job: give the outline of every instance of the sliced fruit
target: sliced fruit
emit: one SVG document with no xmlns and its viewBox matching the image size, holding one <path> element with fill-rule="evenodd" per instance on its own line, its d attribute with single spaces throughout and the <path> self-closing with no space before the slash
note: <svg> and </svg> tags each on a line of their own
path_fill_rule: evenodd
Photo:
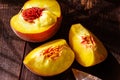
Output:
<svg viewBox="0 0 120 80">
<path fill-rule="evenodd" d="M 76 59 L 80 65 L 81 64 L 83 66 L 87 67 L 92 66 L 101 62 L 105 60 L 107 56 L 107 51 L 102 43 L 94 34 L 89 31 L 84 27 L 80 24 L 73 24 L 71 27 L 69 34 L 69 42 L 71 47 L 75 53 L 76 55 Z"/>
<path fill-rule="evenodd" d="M 59 39 L 52 41 L 44 44 L 36 48 L 29 53 L 25 58 L 23 62 L 26 67 L 31 71 L 36 74 L 43 76 L 51 76 L 59 74 L 63 72 L 69 68 L 73 62 L 74 60 L 74 53 L 68 45 L 64 39 Z"/>
<path fill-rule="evenodd" d="M 32 42 L 41 42 L 46 40 L 50 38 L 56 33 L 60 26 L 61 20 L 62 20 L 61 11 L 59 3 L 55 0 L 30 0 L 26 2 L 19 13 L 12 17 L 10 21 L 10 24 L 13 30 L 16 34 L 19 37 L 24 40 Z"/>
</svg>

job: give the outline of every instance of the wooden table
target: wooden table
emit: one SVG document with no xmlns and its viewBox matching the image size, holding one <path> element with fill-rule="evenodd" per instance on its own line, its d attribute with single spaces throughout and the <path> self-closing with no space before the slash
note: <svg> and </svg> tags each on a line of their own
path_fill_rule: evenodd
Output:
<svg viewBox="0 0 120 80">
<path fill-rule="evenodd" d="M 22 62 L 24 58 L 28 53 L 30 51 L 36 47 L 46 42 L 38 43 L 32 43 L 24 41 L 17 37 L 14 33 L 10 27 L 10 18 L 17 13 L 21 8 L 26 0 L 0 0 L 0 80 L 75 80 L 75 79 L 71 70 L 71 68 L 75 68 L 94 75 L 99 77 L 104 80 L 120 80 L 120 8 L 119 3 L 109 2 L 109 0 L 103 4 L 101 4 L 105 6 L 100 6 L 100 7 L 94 10 L 91 10 L 91 14 L 90 12 L 87 12 L 87 14 L 81 14 L 80 10 L 73 6 L 72 8 L 71 5 L 65 5 L 60 3 L 62 8 L 63 16 L 63 21 L 62 21 L 60 30 L 57 32 L 55 36 L 45 42 L 60 38 L 63 38 L 67 40 L 68 42 L 68 34 L 70 26 L 75 23 L 80 23 L 93 32 L 103 43 L 108 51 L 109 54 L 106 60 L 103 62 L 95 66 L 87 68 L 85 68 L 81 66 L 75 61 L 74 62 L 70 68 L 64 72 L 58 75 L 50 77 L 44 77 L 36 75 L 32 73 L 24 66 Z M 65 12 L 66 9 L 63 7 L 71 8 L 70 11 L 69 11 L 70 13 Z M 73 12 L 70 12 L 72 11 L 73 9 Z"/>
</svg>

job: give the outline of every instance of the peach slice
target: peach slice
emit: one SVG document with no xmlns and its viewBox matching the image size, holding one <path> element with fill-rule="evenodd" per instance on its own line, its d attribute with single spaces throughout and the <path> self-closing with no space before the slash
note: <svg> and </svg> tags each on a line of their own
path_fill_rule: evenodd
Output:
<svg viewBox="0 0 120 80">
<path fill-rule="evenodd" d="M 107 51 L 102 43 L 94 34 L 89 31 L 84 27 L 80 24 L 79 23 L 77 24 L 73 24 L 71 27 L 69 34 L 69 42 L 71 47 L 75 53 L 76 57 L 76 61 L 77 59 L 78 63 L 85 67 L 87 67 L 95 65 L 105 60 L 107 56 Z"/>
<path fill-rule="evenodd" d="M 63 72 L 69 68 L 73 62 L 75 57 L 74 54 L 74 53 L 68 45 L 66 41 L 63 39 L 59 39 L 52 41 L 44 44 L 36 48 L 29 53 L 25 58 L 23 62 L 24 64 L 29 70 L 38 75 L 45 76 L 51 76 L 59 74 Z"/>
<path fill-rule="evenodd" d="M 31 42 L 41 42 L 47 40 L 53 36 L 57 31 L 59 29 L 62 18 L 60 5 L 59 4 L 56 0 L 30 0 L 26 2 L 18 14 L 17 14 L 11 18 L 10 23 L 11 27 L 18 37 L 19 37 L 24 40 Z"/>
</svg>

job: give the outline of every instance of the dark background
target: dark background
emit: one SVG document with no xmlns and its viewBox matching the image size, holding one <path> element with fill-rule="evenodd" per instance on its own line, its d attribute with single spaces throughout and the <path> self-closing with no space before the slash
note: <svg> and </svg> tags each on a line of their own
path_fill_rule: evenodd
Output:
<svg viewBox="0 0 120 80">
<path fill-rule="evenodd" d="M 118 0 L 106 0 L 101 2 L 101 3 L 89 10 L 84 10 L 79 3 L 72 2 L 74 1 L 72 0 L 58 0 L 59 4 L 60 2 L 63 18 L 60 29 L 59 30 L 52 38 L 44 42 L 38 43 L 32 43 L 24 41 L 18 38 L 14 33 L 10 27 L 10 22 L 9 24 L 10 19 L 13 15 L 17 14 L 25 2 L 27 0 L 0 0 L 0 79 L 3 80 L 75 80 L 75 79 L 71 70 L 73 68 L 75 68 L 94 75 L 104 80 L 120 80 L 120 1 Z M 48 41 L 50 41 L 56 39 L 63 38 L 67 40 L 68 42 L 68 36 L 69 30 L 72 24 L 76 24 L 74 23 L 80 23 L 83 25 L 93 33 L 102 41 L 108 52 L 108 56 L 106 60 L 103 62 L 99 64 L 92 67 L 87 68 L 83 67 L 80 65 L 75 61 L 74 62 L 70 68 L 64 72 L 58 75 L 50 77 L 44 77 L 36 75 L 32 73 L 24 66 L 22 62 L 24 58 L 28 53 L 30 51 L 36 47 Z M 80 0 L 75 0 L 78 1 Z"/>
</svg>

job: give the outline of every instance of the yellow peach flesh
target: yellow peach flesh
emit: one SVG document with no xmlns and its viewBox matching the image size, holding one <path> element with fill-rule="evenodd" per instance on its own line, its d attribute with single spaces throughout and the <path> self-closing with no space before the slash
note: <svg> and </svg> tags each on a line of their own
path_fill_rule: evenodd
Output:
<svg viewBox="0 0 120 80">
<path fill-rule="evenodd" d="M 73 51 L 71 49 L 67 44 L 66 41 L 63 39 L 54 40 L 54 41 L 48 42 L 48 43 L 44 44 L 36 48 L 30 52 L 25 58 L 23 62 L 29 70 L 31 70 L 32 72 L 36 74 L 41 75 L 41 76 L 53 76 L 53 75 L 56 75 L 61 73 L 70 67 L 74 60 L 74 54 Z M 44 50 L 46 51 L 46 50 L 48 50 L 49 48 L 51 48 L 51 51 L 48 51 L 48 53 L 44 53 Z M 59 50 L 55 50 L 55 51 L 51 52 L 52 51 L 52 49 L 59 49 Z M 52 53 L 50 54 L 50 52 Z M 57 52 L 56 52 L 57 51 Z M 54 58 L 53 58 L 54 57 Z"/>
<path fill-rule="evenodd" d="M 30 34 L 34 33 L 38 33 L 45 32 L 43 31 L 50 29 L 48 28 L 53 27 L 56 22 L 60 22 L 58 21 L 61 16 L 61 12 L 60 7 L 57 1 L 55 0 L 51 1 L 47 0 L 43 1 L 45 0 L 40 1 L 42 0 L 29 0 L 31 1 L 27 1 L 24 5 L 22 9 L 23 10 L 33 7 L 45 8 L 45 11 L 42 12 L 42 16 L 41 16 L 33 21 L 36 23 L 30 23 L 24 20 L 21 14 L 22 14 L 21 11 L 16 15 L 13 17 L 12 18 L 10 22 L 12 28 L 19 32 L 24 33 Z"/>
<path fill-rule="evenodd" d="M 72 24 L 69 34 L 69 41 L 72 48 L 75 52 L 76 54 L 76 59 L 78 62 L 79 63 L 84 66 L 87 67 L 92 66 L 101 62 L 105 60 L 107 56 L 107 52 L 105 48 L 98 38 L 89 31 L 86 29 L 80 24 L 74 24 L 73 26 Z M 90 42 L 85 42 L 85 44 L 82 43 L 83 39 L 80 37 L 84 37 L 88 38 L 88 41 Z M 92 38 L 89 37 L 91 36 Z M 92 40 L 93 38 L 93 42 Z"/>
</svg>

